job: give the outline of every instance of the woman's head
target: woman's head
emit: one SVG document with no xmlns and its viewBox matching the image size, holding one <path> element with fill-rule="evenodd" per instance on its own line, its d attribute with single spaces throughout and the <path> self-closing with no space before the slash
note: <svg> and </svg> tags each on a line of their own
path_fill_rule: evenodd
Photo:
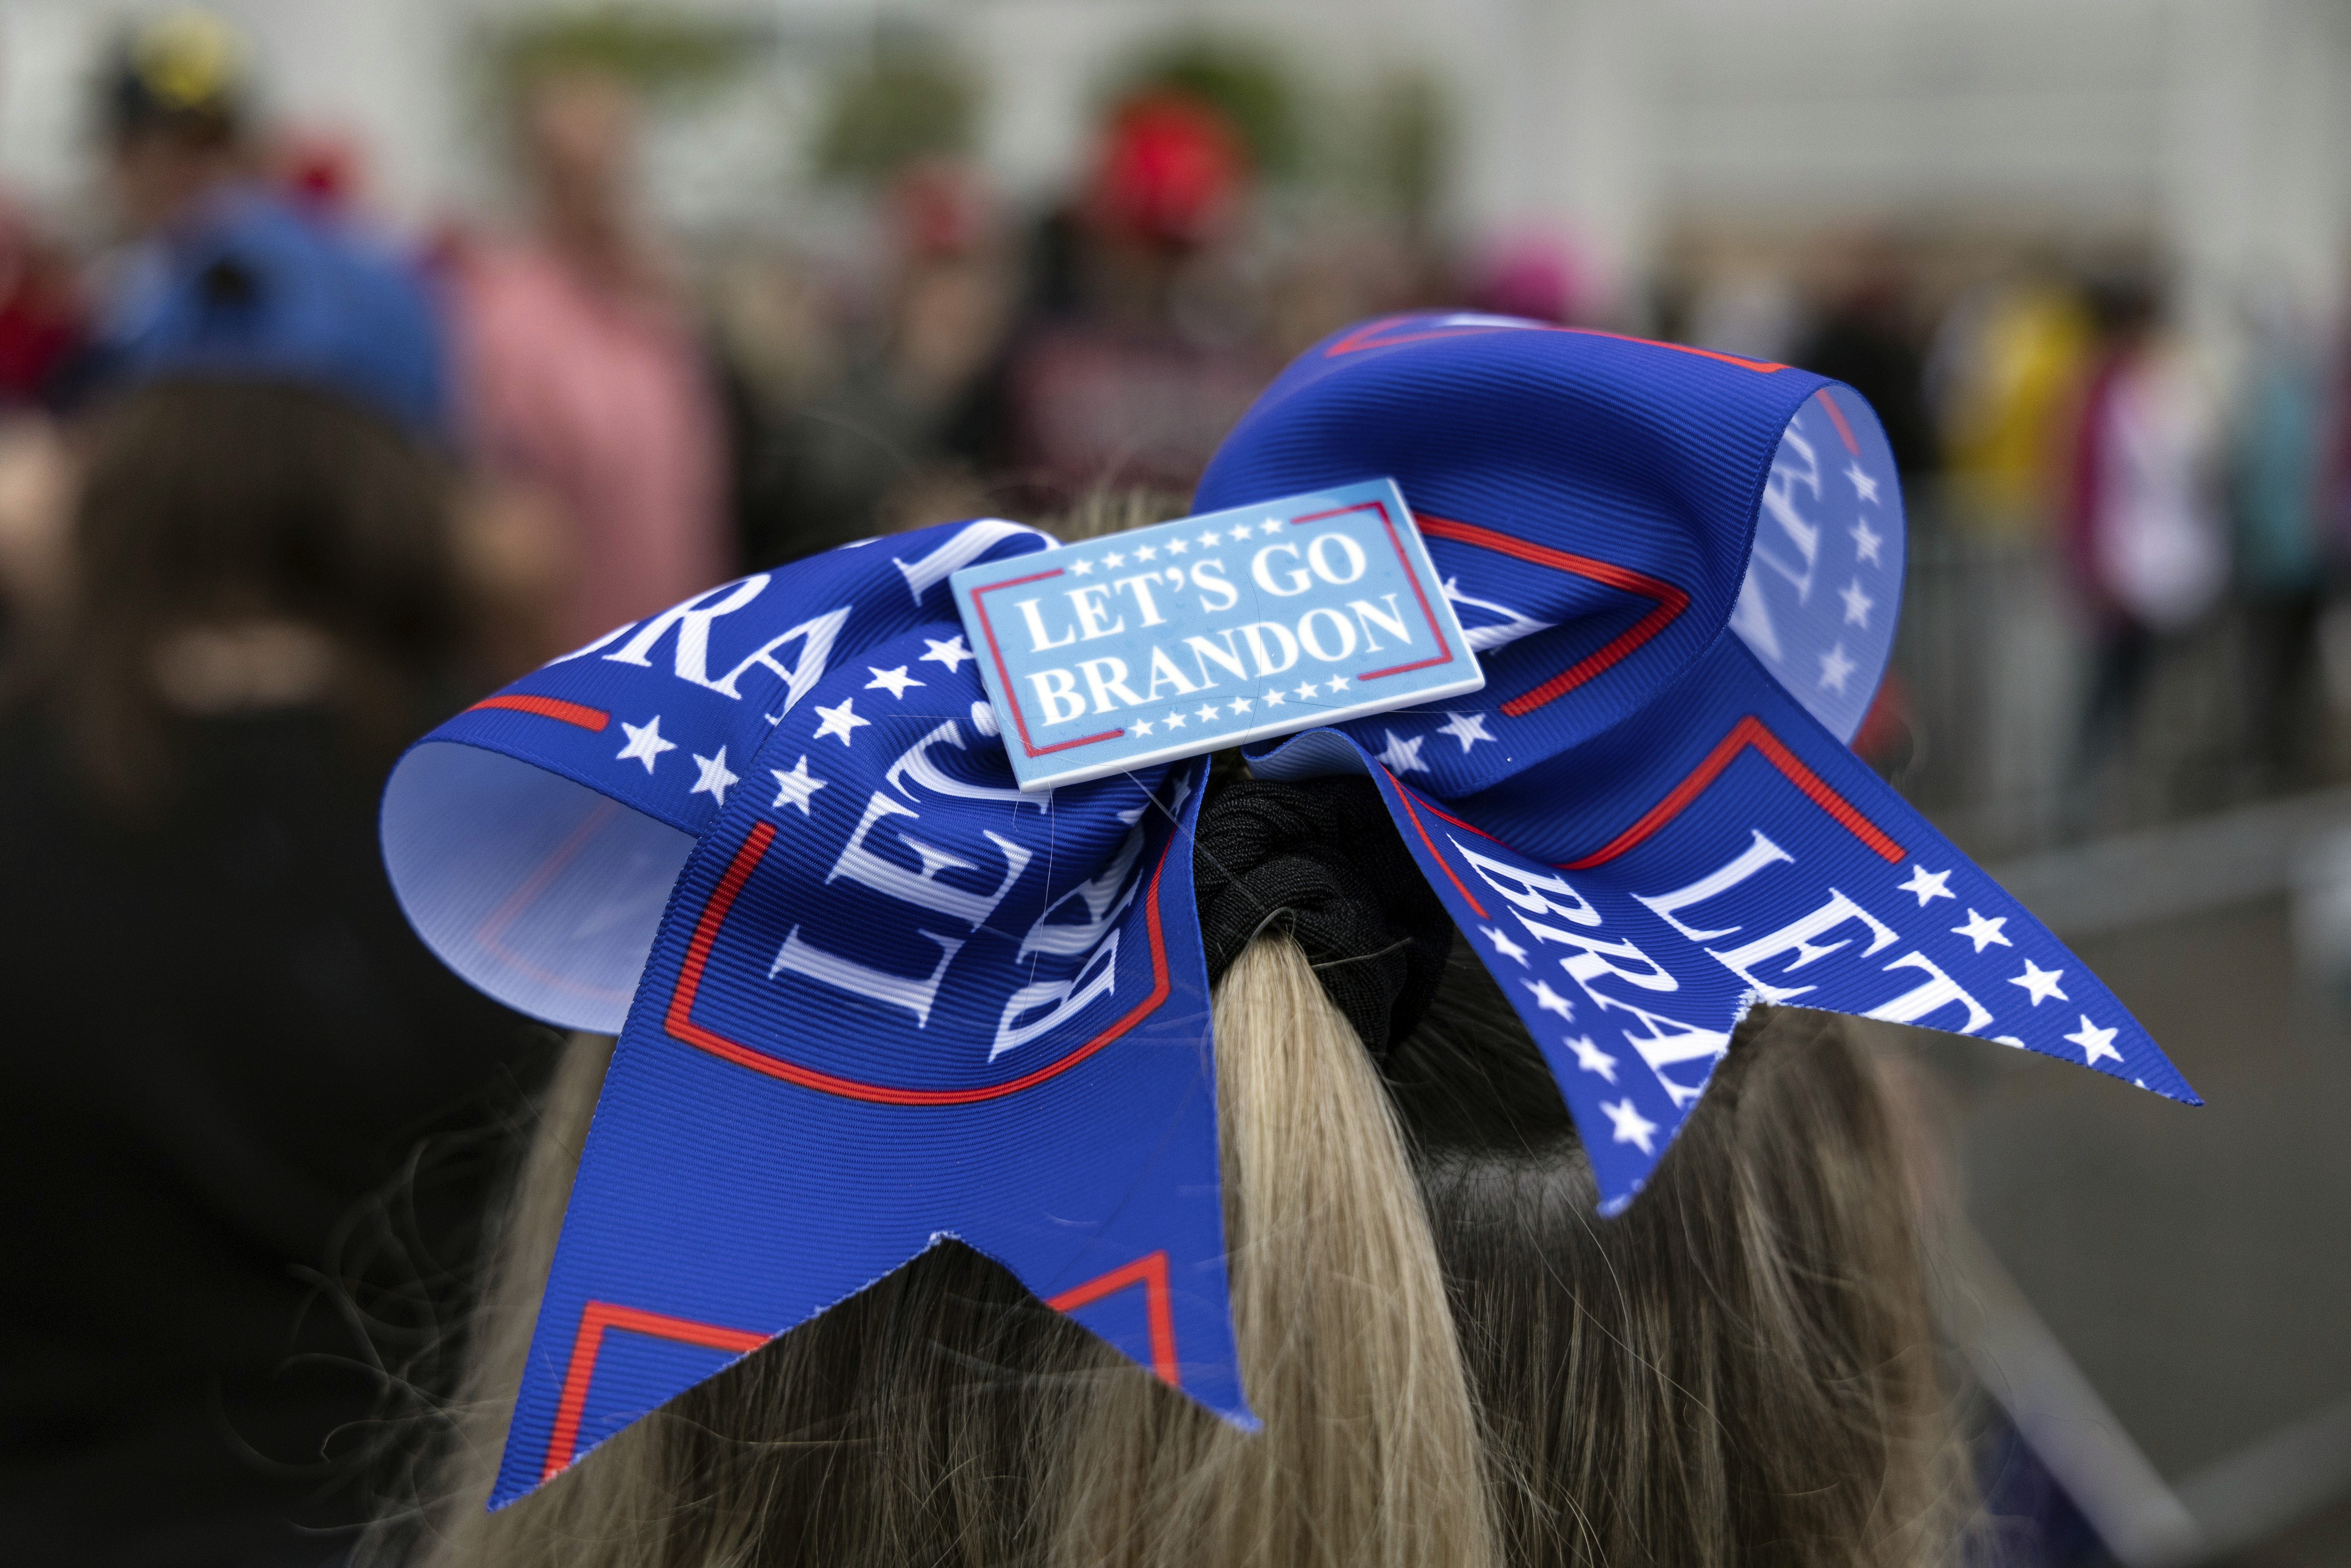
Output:
<svg viewBox="0 0 2351 1568">
<path fill-rule="evenodd" d="M 1929 1326 L 1914 1176 L 1897 1112 L 1851 1023 L 1833 1014 L 1756 1007 L 1645 1193 L 1613 1219 L 1550 1065 L 1416 868 L 1368 780 L 1257 781 L 1227 752 L 1212 773 L 1190 857 L 1210 976 L 1225 1233 L 1241 1375 L 1262 1430 L 1243 1434 L 1043 1303 L 997 1261 L 948 1240 L 624 1429 L 565 1474 L 496 1514 L 484 1511 L 611 1041 L 576 1038 L 528 1153 L 468 1350 L 473 1371 L 444 1457 L 414 1490 L 431 1501 L 381 1532 L 387 1546 L 421 1523 L 439 1564 L 957 1563 L 1270 1568 L 1274 1565 L 1927 1564 L 1953 1559 L 1970 1497 Z M 1096 538 L 1182 515 L 1181 497 L 1102 490 L 1053 526 L 1063 538 Z"/>
<path fill-rule="evenodd" d="M 331 393 L 260 380 L 188 378 L 149 382 L 97 416 L 71 522 L 72 589 L 56 663 L 86 764 L 111 794 L 137 796 L 150 769 L 168 763 L 172 727 L 183 717 L 314 703 L 338 709 L 361 751 L 386 755 L 413 730 L 417 697 L 451 658 L 460 626 L 450 561 L 447 478 L 442 465 L 385 421 Z"/>
</svg>

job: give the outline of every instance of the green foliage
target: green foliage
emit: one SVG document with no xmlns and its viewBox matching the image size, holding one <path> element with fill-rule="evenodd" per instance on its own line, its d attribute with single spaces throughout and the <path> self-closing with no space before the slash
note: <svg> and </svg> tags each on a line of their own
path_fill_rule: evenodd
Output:
<svg viewBox="0 0 2351 1568">
<path fill-rule="evenodd" d="M 613 5 L 584 9 L 556 9 L 531 16 L 504 29 L 494 49 L 496 74 L 508 97 L 534 78 L 554 71 L 581 68 L 603 73 L 648 93 L 692 91 L 719 85 L 740 69 L 765 41 L 758 29 L 747 23 L 638 5 Z"/>
<path fill-rule="evenodd" d="M 1303 147 L 1296 87 L 1283 60 L 1270 48 L 1238 39 L 1197 37 L 1176 40 L 1145 56 L 1114 85 L 1113 102 L 1155 89 L 1173 89 L 1200 99 L 1222 112 L 1238 134 L 1257 172 L 1270 178 L 1286 178 L 1299 172 Z"/>
<path fill-rule="evenodd" d="M 826 179 L 855 183 L 881 183 L 914 158 L 967 152 L 972 148 L 981 99 L 980 82 L 961 62 L 939 46 L 914 40 L 898 40 L 880 45 L 868 61 L 835 78 L 815 155 L 817 172 Z"/>
</svg>

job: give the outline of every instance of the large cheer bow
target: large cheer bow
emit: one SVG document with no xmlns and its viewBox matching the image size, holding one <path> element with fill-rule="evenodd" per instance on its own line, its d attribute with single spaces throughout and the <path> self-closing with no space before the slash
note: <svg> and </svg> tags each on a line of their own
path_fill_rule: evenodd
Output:
<svg viewBox="0 0 2351 1568">
<path fill-rule="evenodd" d="M 872 540 L 723 586 L 556 661 L 439 727 L 402 758 L 385 794 L 382 835 L 394 885 L 424 939 L 475 985 L 539 1019 L 621 1035 L 571 1195 L 492 1506 L 517 1498 L 663 1401 L 952 1236 L 1006 1265 L 1036 1294 L 1228 1419 L 1249 1423 L 1228 1311 L 1207 995 L 1190 853 L 1207 764 L 1196 757 L 1033 795 L 1017 790 L 947 582 L 956 569 L 1050 548 L 1037 529 L 988 519 Z M 1367 772 L 1415 860 L 1550 1060 L 1612 1212 L 1632 1200 L 1693 1108 L 1743 1010 L 1759 998 L 1944 1029 L 2059 1057 L 2193 1103 L 2182 1077 L 2083 964 L 1845 749 L 1885 665 L 1900 590 L 1903 531 L 1891 458 L 1874 416 L 1852 392 L 1791 367 L 1492 317 L 1416 315 L 1360 326 L 1311 350 L 1273 384 L 1225 443 L 1199 490 L 1202 512 L 1376 477 L 1396 481 L 1488 680 L 1482 692 L 1271 740 L 1250 758 L 1260 778 Z"/>
</svg>

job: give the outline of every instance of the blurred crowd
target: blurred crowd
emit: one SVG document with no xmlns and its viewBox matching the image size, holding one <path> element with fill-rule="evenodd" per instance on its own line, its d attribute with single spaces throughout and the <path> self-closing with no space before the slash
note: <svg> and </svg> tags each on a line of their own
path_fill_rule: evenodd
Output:
<svg viewBox="0 0 2351 1568">
<path fill-rule="evenodd" d="M 137 371 L 126 357 L 162 283 L 204 241 L 265 208 L 407 272 L 432 322 L 410 350 L 433 385 L 403 416 L 454 481 L 448 546 L 466 610 L 462 662 L 475 683 L 494 682 L 712 582 L 873 533 L 983 512 L 1041 518 L 1096 486 L 1147 486 L 1181 497 L 1225 429 L 1288 357 L 1345 323 L 1395 309 L 1444 306 L 1642 331 L 1821 371 L 1869 397 L 1899 454 L 1917 520 L 1957 538 L 2043 548 L 2065 567 L 2084 653 L 2062 786 L 2067 831 L 2098 826 L 2101 776 L 2120 764 L 2157 673 L 2219 620 L 2229 623 L 2241 792 L 2303 785 L 2325 775 L 2323 649 L 2351 676 L 2351 618 L 2325 614 L 2351 548 L 2343 357 L 2284 291 L 2183 310 L 2151 253 L 1979 253 L 1959 268 L 1929 239 L 1859 230 L 1745 256 L 1681 256 L 1646 288 L 1594 288 L 1570 234 L 1454 236 L 1434 218 L 1426 127 L 1384 203 L 1315 206 L 1279 196 L 1264 85 L 1211 52 L 1171 53 L 1106 94 L 1092 149 L 1069 192 L 1040 208 L 1002 200 L 975 160 L 900 135 L 848 156 L 865 216 L 858 246 L 675 245 L 653 224 L 639 180 L 642 85 L 603 57 L 541 55 L 506 96 L 516 201 L 396 236 L 370 215 L 360 149 L 271 129 L 257 113 L 234 36 L 209 38 L 192 12 L 141 46 L 161 63 L 110 88 L 106 242 L 70 249 L 0 193 L 0 402 L 11 412 L 0 470 L 0 561 L 14 637 L 28 635 L 57 591 L 74 432 Z M 1868 742 L 1891 759 L 1918 726 L 1893 690 Z M 828 135 L 856 143 L 859 116 L 909 118 L 886 94 L 846 108 Z M 947 94 L 916 74 L 900 94 Z"/>
<path fill-rule="evenodd" d="M 2201 807 L 2325 781 L 2338 768 L 2326 741 L 2329 714 L 2351 701 L 2344 589 L 2351 580 L 2351 356 L 2283 287 L 2229 300 L 2190 300 L 2168 282 L 2159 256 L 2123 246 L 2071 256 L 2023 246 L 1934 287 L 1928 247 L 1866 232 L 1833 236 L 1780 272 L 1730 265 L 1669 294 L 1664 330 L 1695 342 L 1802 365 L 1854 384 L 1878 410 L 1902 467 L 1915 545 L 1910 601 L 1936 591 L 1938 561 L 2018 552 L 2046 564 L 2064 583 L 2079 668 L 2070 673 L 2074 707 L 2050 787 L 2059 837 L 2079 837 L 2128 814 L 2112 797 L 2163 768 L 2141 735 L 2158 680 L 2189 664 L 2227 689 L 2201 742 L 2227 776 L 2187 803 Z M 1998 602 L 1979 577 L 1959 585 L 1976 601 L 1951 608 L 1991 630 L 2018 608 Z M 1873 718 L 1896 718 L 1907 699 L 1896 674 Z M 1980 692 L 1984 706 L 2028 706 L 2023 693 Z M 1901 748 L 1883 724 L 1856 745 Z M 2151 716 L 2178 728 L 2178 711 Z"/>
<path fill-rule="evenodd" d="M 422 354 L 413 402 L 399 416 L 455 483 L 448 548 L 472 611 L 463 654 L 474 679 L 491 682 L 713 582 L 875 533 L 981 512 L 1041 517 L 1102 486 L 1186 491 L 1222 434 L 1288 357 L 1340 326 L 1388 310 L 1447 304 L 1562 321 L 1581 319 L 1573 247 L 1550 236 L 1514 236 L 1465 257 L 1440 243 L 1415 203 L 1273 237 L 1263 199 L 1265 152 L 1212 69 L 1180 56 L 1139 75 L 1108 104 L 1075 188 L 1040 211 L 1015 211 L 969 158 L 915 151 L 860 172 L 870 231 L 853 258 L 776 246 L 680 247 L 649 220 L 638 167 L 643 104 L 627 72 L 556 56 L 516 80 L 507 110 L 517 198 L 508 213 L 447 214 L 419 234 L 394 235 L 369 212 L 358 151 L 276 132 L 254 113 L 236 45 L 184 14 L 134 40 L 106 107 L 110 233 L 77 252 L 20 212 L 0 229 L 0 392 L 18 442 L 7 601 L 20 638 L 55 587 L 40 558 L 63 536 L 69 463 L 77 432 L 128 387 L 187 365 L 141 366 L 137 354 L 162 291 L 211 247 L 239 251 L 249 230 L 298 225 L 319 260 L 362 253 L 407 275 L 431 324 L 395 346 L 411 321 L 346 322 L 350 354 Z M 135 56 L 175 47 L 203 63 L 139 66 Z"/>
<path fill-rule="evenodd" d="M 108 1509 L 142 1551 L 183 1560 L 316 1561 L 327 1549 L 276 1521 L 345 1522 L 351 1495 L 332 1490 L 386 1376 L 428 1376 L 424 1362 L 371 1363 L 389 1340 L 434 1344 L 433 1281 L 461 1267 L 486 1172 L 454 1160 L 437 1187 L 406 1162 L 434 1130 L 482 1122 L 486 1095 L 528 1082 L 544 1042 L 441 971 L 407 932 L 376 870 L 373 795 L 397 747 L 457 706 L 549 657 L 723 580 L 876 533 L 983 513 L 1040 520 L 1103 486 L 1186 495 L 1220 437 L 1289 356 L 1353 320 L 1443 306 L 1649 332 L 1815 370 L 1852 383 L 1880 413 L 1902 468 L 1918 538 L 2043 550 L 2064 568 L 2085 649 L 2064 779 L 2067 825 L 2087 831 L 2164 666 L 2224 619 L 2233 629 L 2232 745 L 2257 789 L 2320 782 L 2328 693 L 2351 700 L 2351 361 L 2281 297 L 2190 321 L 2151 256 L 2011 256 L 1933 286 L 1918 243 L 1859 232 L 1766 259 L 1671 268 L 1648 298 L 1597 295 L 1567 235 L 1447 235 L 1408 154 L 1400 201 L 1308 224 L 1267 199 L 1269 145 L 1226 75 L 1175 56 L 1110 93 L 1073 187 L 1040 211 L 1005 203 L 969 158 L 918 147 L 862 171 L 871 241 L 852 263 L 784 245 L 697 254 L 658 232 L 639 186 L 640 94 L 625 71 L 556 57 L 517 79 L 507 108 L 519 195 L 513 210 L 398 235 L 370 213 L 358 149 L 283 135 L 261 115 L 243 44 L 202 13 L 172 12 L 122 39 L 93 105 L 110 225 L 74 243 L 0 193 L 0 944 L 22 1011 L 1 1129 L 14 1257 L 0 1326 L 0 1511 L 62 1551 Z M 354 1243 L 349 1215 L 376 1199 L 371 1258 L 397 1265 L 374 1296 L 320 1260 Z M 1917 721 L 1893 684 L 1858 744 L 1892 769 Z"/>
</svg>

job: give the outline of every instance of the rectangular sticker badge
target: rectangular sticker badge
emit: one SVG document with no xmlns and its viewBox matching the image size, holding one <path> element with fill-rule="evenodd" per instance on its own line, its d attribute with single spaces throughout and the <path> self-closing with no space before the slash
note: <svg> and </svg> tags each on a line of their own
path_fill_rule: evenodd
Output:
<svg viewBox="0 0 2351 1568">
<path fill-rule="evenodd" d="M 950 582 L 1021 789 L 1042 789 L 1479 689 L 1485 682 L 1395 483 L 1380 478 L 1187 518 L 956 571 Z"/>
</svg>

